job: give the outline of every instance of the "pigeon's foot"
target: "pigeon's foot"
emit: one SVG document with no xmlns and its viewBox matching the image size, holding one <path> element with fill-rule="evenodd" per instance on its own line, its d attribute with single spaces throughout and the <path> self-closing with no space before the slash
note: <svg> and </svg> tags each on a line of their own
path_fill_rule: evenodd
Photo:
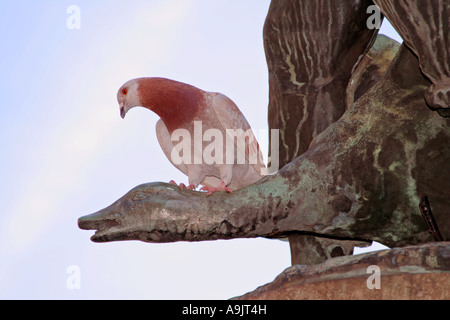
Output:
<svg viewBox="0 0 450 320">
<path fill-rule="evenodd" d="M 233 191 L 228 187 L 226 186 L 224 181 L 222 181 L 221 185 L 218 187 L 217 188 L 213 187 L 209 187 L 205 186 L 200 189 L 201 190 L 207 191 L 207 196 L 208 196 L 215 192 L 220 191 L 231 193 Z"/>
<path fill-rule="evenodd" d="M 195 190 L 196 188 L 196 186 L 192 184 L 191 184 L 187 186 L 183 183 L 180 183 L 179 185 L 173 180 L 169 181 L 170 184 L 177 185 L 182 192 L 184 189 Z"/>
</svg>

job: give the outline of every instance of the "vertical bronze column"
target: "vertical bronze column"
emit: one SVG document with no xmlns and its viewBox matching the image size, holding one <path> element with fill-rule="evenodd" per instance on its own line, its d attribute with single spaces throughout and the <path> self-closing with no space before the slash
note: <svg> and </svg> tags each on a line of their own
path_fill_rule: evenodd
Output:
<svg viewBox="0 0 450 320">
<path fill-rule="evenodd" d="M 330 125 L 339 119 L 346 110 L 346 91 L 352 72 L 373 42 L 377 33 L 377 29 L 368 29 L 366 21 L 368 17 L 367 10 L 374 3 L 370 0 L 348 0 L 344 1 L 326 0 L 272 0 L 264 27 L 264 44 L 269 73 L 269 100 L 268 117 L 270 129 L 280 129 L 279 165 L 282 167 L 307 151 L 312 140 Z M 333 256 L 351 254 L 354 245 L 349 241 L 338 241 L 311 236 L 299 235 L 290 238 L 292 264 L 312 264 L 319 263 Z"/>
</svg>

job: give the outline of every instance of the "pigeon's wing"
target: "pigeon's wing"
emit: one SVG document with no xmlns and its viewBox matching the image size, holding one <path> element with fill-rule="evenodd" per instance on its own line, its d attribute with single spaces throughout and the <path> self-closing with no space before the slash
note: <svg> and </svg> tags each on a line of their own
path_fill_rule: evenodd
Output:
<svg viewBox="0 0 450 320">
<path fill-rule="evenodd" d="M 252 166 L 259 175 L 264 176 L 268 174 L 268 171 L 264 163 L 262 154 L 257 141 L 251 128 L 245 117 L 233 101 L 226 96 L 220 93 L 210 93 L 213 109 L 219 121 L 224 129 L 242 129 L 242 131 L 236 131 L 237 135 L 237 139 L 233 138 L 234 144 L 240 153 L 244 154 L 246 159 Z M 246 139 L 246 135 L 251 143 L 237 143 L 238 139 Z"/>
<path fill-rule="evenodd" d="M 164 153 L 171 163 L 178 169 L 186 175 L 188 176 L 188 171 L 186 165 L 183 163 L 179 164 L 175 164 L 172 160 L 172 150 L 174 147 L 174 145 L 171 139 L 171 136 L 166 126 L 162 120 L 161 119 L 157 121 L 156 126 L 156 132 L 158 141 Z"/>
</svg>

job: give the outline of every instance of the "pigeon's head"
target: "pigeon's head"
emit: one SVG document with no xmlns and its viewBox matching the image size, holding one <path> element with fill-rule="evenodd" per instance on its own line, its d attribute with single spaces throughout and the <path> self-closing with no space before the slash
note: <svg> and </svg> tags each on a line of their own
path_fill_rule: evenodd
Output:
<svg viewBox="0 0 450 320">
<path fill-rule="evenodd" d="M 139 83 L 139 79 L 134 79 L 125 83 L 119 90 L 117 94 L 117 99 L 120 106 L 120 114 L 123 119 L 126 114 L 131 108 L 142 105 L 140 101 L 138 91 Z"/>
</svg>

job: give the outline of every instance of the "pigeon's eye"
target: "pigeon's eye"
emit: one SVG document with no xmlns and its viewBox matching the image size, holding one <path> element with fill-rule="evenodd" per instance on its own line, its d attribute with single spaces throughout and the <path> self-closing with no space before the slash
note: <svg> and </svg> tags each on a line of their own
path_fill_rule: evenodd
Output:
<svg viewBox="0 0 450 320">
<path fill-rule="evenodd" d="M 126 95 L 128 91 L 127 89 L 123 89 L 122 92 L 123 95 Z"/>
</svg>

